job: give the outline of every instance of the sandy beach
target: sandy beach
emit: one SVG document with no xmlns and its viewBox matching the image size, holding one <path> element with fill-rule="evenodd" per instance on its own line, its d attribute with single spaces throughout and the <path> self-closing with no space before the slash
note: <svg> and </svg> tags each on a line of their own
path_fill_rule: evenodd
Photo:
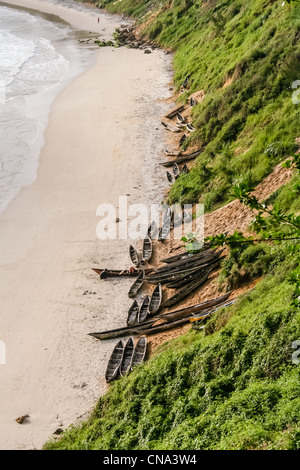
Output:
<svg viewBox="0 0 300 470">
<path fill-rule="evenodd" d="M 124 268 L 129 266 L 128 240 L 100 241 L 96 235 L 96 208 L 102 203 L 118 204 L 118 195 L 128 195 L 128 203 L 142 202 L 147 204 L 160 202 L 167 185 L 165 175 L 158 165 L 166 136 L 158 118 L 169 108 L 162 100 L 171 95 L 167 84 L 171 79 L 171 57 L 156 49 L 151 55 L 139 50 L 103 48 L 98 50 L 96 64 L 73 81 L 56 99 L 52 107 L 40 158 L 37 178 L 33 184 L 23 189 L 0 218 L 0 296 L 1 300 L 0 339 L 6 344 L 6 365 L 0 365 L 0 449 L 39 449 L 57 428 L 65 428 L 90 411 L 106 388 L 104 373 L 114 342 L 102 343 L 86 335 L 92 331 L 125 325 L 127 310 L 131 303 L 127 296 L 130 280 L 100 282 L 98 276 L 91 270 L 92 266 Z M 95 16 L 39 0 L 10 2 L 57 15 L 74 26 L 89 31 L 96 25 Z M 27 414 L 31 417 L 22 425 L 16 423 L 15 418 Z M 112 17 L 107 15 L 107 30 L 115 30 Z M 103 28 L 106 18 L 103 14 L 101 20 Z"/>
</svg>

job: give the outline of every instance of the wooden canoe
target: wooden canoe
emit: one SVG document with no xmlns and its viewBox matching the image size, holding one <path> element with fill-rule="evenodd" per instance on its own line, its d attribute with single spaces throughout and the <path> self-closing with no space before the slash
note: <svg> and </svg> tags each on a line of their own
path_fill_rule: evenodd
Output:
<svg viewBox="0 0 300 470">
<path fill-rule="evenodd" d="M 166 307 L 170 307 L 183 300 L 191 293 L 193 292 L 203 284 L 205 283 L 208 278 L 210 273 L 211 273 L 212 269 L 209 269 L 204 275 L 199 278 L 196 279 L 189 283 L 178 292 L 162 303 L 162 307 L 164 308 Z"/>
<path fill-rule="evenodd" d="M 139 331 L 141 327 L 150 326 L 158 319 L 150 319 L 152 320 L 148 320 L 141 325 L 138 324 L 133 326 L 123 327 L 115 329 L 98 332 L 96 332 L 88 333 L 88 335 L 100 340 L 108 340 L 116 338 L 121 337 L 127 336 L 135 334 L 137 335 L 140 334 Z"/>
<path fill-rule="evenodd" d="M 186 163 L 185 163 L 181 170 L 181 174 L 188 174 L 189 172 L 189 170 Z"/>
<path fill-rule="evenodd" d="M 132 358 L 131 365 L 131 370 L 138 365 L 142 363 L 145 359 L 147 351 L 147 339 L 145 336 L 141 336 L 138 340 L 136 345 L 135 346 Z"/>
<path fill-rule="evenodd" d="M 188 124 L 187 123 L 186 128 L 189 132 L 191 132 L 195 131 L 195 129 L 192 124 Z"/>
<path fill-rule="evenodd" d="M 148 295 L 146 295 L 141 304 L 138 315 L 138 323 L 141 323 L 145 321 L 147 317 L 149 312 L 150 296 Z"/>
<path fill-rule="evenodd" d="M 158 315 L 161 319 L 168 321 L 176 321 L 176 320 L 184 317 L 188 317 L 194 314 L 196 315 L 197 313 L 206 311 L 207 309 L 211 309 L 211 307 L 222 305 L 224 302 L 225 304 L 231 293 L 231 291 L 217 298 L 209 300 L 193 306 L 178 310 Z"/>
<path fill-rule="evenodd" d="M 130 326 L 131 326 L 137 323 L 138 321 L 139 306 L 137 300 L 134 300 L 134 301 L 130 308 L 129 308 L 127 320 L 127 325 Z"/>
<path fill-rule="evenodd" d="M 162 300 L 162 288 L 160 282 L 155 288 L 151 296 L 149 306 L 149 315 L 153 315 L 157 313 L 160 307 Z"/>
<path fill-rule="evenodd" d="M 163 225 L 159 232 L 158 240 L 164 240 L 169 237 L 168 236 L 170 231 L 170 221 L 166 220 L 166 221 Z"/>
<path fill-rule="evenodd" d="M 191 154 L 182 155 L 176 159 L 176 163 L 178 164 L 180 163 L 184 163 L 192 160 L 196 158 L 200 154 L 202 150 L 199 150 L 199 151 L 191 153 Z M 169 160 L 171 161 L 161 162 L 160 164 L 161 166 L 168 167 L 172 167 L 174 162 L 174 160 Z"/>
<path fill-rule="evenodd" d="M 181 277 L 176 279 L 168 284 L 167 285 L 166 287 L 171 289 L 180 288 L 197 278 L 198 276 L 203 274 L 204 275 L 207 270 L 213 268 L 211 269 L 215 269 L 219 264 L 221 260 L 221 258 L 220 258 L 215 261 L 214 262 L 209 264 L 209 266 L 205 267 L 206 268 L 201 267 L 197 270 L 191 272 Z"/>
<path fill-rule="evenodd" d="M 219 257 L 223 253 L 224 249 L 217 251 L 217 249 L 209 249 L 207 250 L 201 251 L 197 253 L 190 253 L 186 252 L 183 257 L 177 260 L 167 263 L 163 266 L 154 269 L 154 273 L 159 273 L 168 271 L 172 270 L 176 267 L 192 266 L 194 264 L 206 263 Z M 191 256 L 184 256 L 189 255 Z"/>
<path fill-rule="evenodd" d="M 184 105 L 180 105 L 178 106 L 172 110 L 167 114 L 164 116 L 168 119 L 172 119 L 175 115 L 176 116 L 177 113 L 182 111 L 184 109 Z"/>
<path fill-rule="evenodd" d="M 174 179 L 172 175 L 169 171 L 166 172 L 167 178 L 169 183 L 172 184 L 174 181 Z"/>
<path fill-rule="evenodd" d="M 175 272 L 168 272 L 158 275 L 153 274 L 153 277 L 149 277 L 152 275 L 150 275 L 145 278 L 146 282 L 152 284 L 156 284 L 159 282 L 163 284 L 180 280 L 189 275 L 198 273 L 208 269 L 210 267 L 206 266 L 194 266 L 187 269 L 179 270 Z"/>
<path fill-rule="evenodd" d="M 183 134 L 179 141 L 179 146 L 183 146 L 182 145 L 185 141 L 187 138 L 186 134 Z"/>
<path fill-rule="evenodd" d="M 199 255 L 205 256 L 209 253 L 210 254 L 216 251 L 216 249 L 212 249 L 208 247 L 204 248 L 204 246 L 201 251 L 198 253 L 197 254 L 186 251 L 177 255 L 175 255 L 171 257 L 165 258 L 161 260 L 160 261 L 164 263 L 170 264 L 174 262 L 179 261 L 183 259 L 188 259 L 193 257 L 197 255 L 201 258 L 202 257 Z"/>
<path fill-rule="evenodd" d="M 120 373 L 121 376 L 125 376 L 130 370 L 131 364 L 134 348 L 134 342 L 132 337 L 129 337 L 124 347 L 123 358 L 122 356 L 122 361 L 119 367 Z"/>
<path fill-rule="evenodd" d="M 149 227 L 147 232 L 147 236 L 150 238 L 154 238 L 157 232 L 157 226 L 155 221 L 152 221 L 152 222 Z"/>
<path fill-rule="evenodd" d="M 153 250 L 152 244 L 152 240 L 150 237 L 146 237 L 143 242 L 142 257 L 143 262 L 149 262 L 152 256 L 152 248 Z"/>
<path fill-rule="evenodd" d="M 179 167 L 177 163 L 175 161 L 173 164 L 173 172 L 175 177 L 177 177 L 180 173 Z"/>
<path fill-rule="evenodd" d="M 129 247 L 129 253 L 130 259 L 132 263 L 135 267 L 138 267 L 139 263 L 139 259 L 138 254 L 135 248 L 131 245 Z"/>
<path fill-rule="evenodd" d="M 93 271 L 100 275 L 100 279 L 105 279 L 109 277 L 134 277 L 138 276 L 141 271 L 142 270 L 132 269 L 116 270 L 112 270 L 105 268 L 92 268 Z M 148 271 L 151 272 L 151 270 Z"/>
<path fill-rule="evenodd" d="M 158 325 L 157 326 L 155 325 L 139 329 L 139 333 L 143 335 L 150 335 L 159 333 L 168 330 L 181 326 L 184 324 L 189 322 L 189 318 L 185 318 L 172 322 L 171 322 Z"/>
<path fill-rule="evenodd" d="M 108 363 L 105 375 L 105 379 L 107 383 L 111 382 L 113 380 L 117 377 L 119 373 L 119 369 L 122 362 L 124 351 L 124 346 L 122 340 L 120 340 L 115 346 L 108 362 Z"/>
<path fill-rule="evenodd" d="M 143 285 L 145 273 L 144 270 L 141 270 L 141 271 L 137 278 L 134 282 L 130 288 L 128 293 L 128 297 L 131 298 L 135 297 L 137 294 L 137 293 L 142 286 Z"/>
<path fill-rule="evenodd" d="M 185 259 L 180 260 L 175 262 L 166 264 L 166 265 L 159 268 L 154 269 L 154 272 L 147 275 L 147 278 L 154 278 L 158 277 L 158 275 L 171 272 L 187 270 L 193 267 L 198 267 L 208 265 L 212 262 L 219 258 L 223 250 L 218 250 L 220 251 L 212 253 L 205 256 L 200 256 L 201 252 L 196 254 L 192 257 Z"/>
<path fill-rule="evenodd" d="M 184 122 L 185 124 L 185 118 L 179 111 L 176 115 L 176 117 L 179 123 L 183 124 Z"/>
</svg>

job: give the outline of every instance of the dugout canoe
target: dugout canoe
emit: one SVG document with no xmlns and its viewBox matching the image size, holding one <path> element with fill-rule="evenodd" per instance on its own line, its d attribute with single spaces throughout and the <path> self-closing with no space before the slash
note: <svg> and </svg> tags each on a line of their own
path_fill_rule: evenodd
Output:
<svg viewBox="0 0 300 470">
<path fill-rule="evenodd" d="M 129 337 L 124 347 L 124 350 L 122 359 L 119 370 L 120 370 L 120 374 L 121 376 L 125 376 L 130 370 L 134 349 L 134 342 L 132 337 Z"/>
<path fill-rule="evenodd" d="M 170 321 L 174 321 L 183 317 L 187 317 L 198 313 L 203 312 L 212 307 L 218 306 L 224 303 L 226 303 L 232 292 L 229 292 L 217 298 L 212 299 L 193 306 L 170 312 L 165 313 L 163 314 L 159 314 L 158 317 L 169 322 Z"/>
<path fill-rule="evenodd" d="M 140 328 L 143 328 L 147 326 L 151 326 L 158 319 L 150 319 L 152 320 L 148 320 L 141 325 L 138 324 L 133 326 L 123 327 L 115 329 L 97 332 L 88 333 L 88 335 L 100 340 L 108 340 L 120 337 L 132 335 L 138 335 L 139 333 Z"/>
<path fill-rule="evenodd" d="M 189 283 L 178 292 L 165 301 L 160 305 L 164 308 L 166 307 L 170 307 L 182 301 L 203 284 L 205 283 L 208 278 L 210 273 L 211 273 L 212 269 L 209 269 L 204 275 L 199 278 L 201 279 L 196 279 Z"/>
<path fill-rule="evenodd" d="M 143 262 L 147 262 L 151 260 L 153 247 L 152 244 L 152 240 L 150 237 L 146 237 L 143 242 L 142 254 L 142 258 Z"/>
<path fill-rule="evenodd" d="M 131 326 L 137 323 L 138 321 L 139 306 L 137 300 L 134 300 L 134 301 L 129 309 L 128 314 L 127 321 L 127 325 L 130 326 Z"/>
<path fill-rule="evenodd" d="M 137 293 L 142 286 L 144 281 L 145 272 L 146 271 L 142 270 L 141 271 L 137 278 L 134 282 L 130 288 L 128 293 L 128 297 L 131 298 L 135 297 L 137 294 Z"/>
<path fill-rule="evenodd" d="M 138 315 L 138 323 L 140 323 L 144 322 L 147 318 L 149 312 L 150 296 L 148 295 L 146 295 L 141 304 Z"/>
<path fill-rule="evenodd" d="M 162 288 L 160 282 L 155 288 L 151 296 L 149 306 L 149 315 L 153 315 L 157 313 L 160 307 L 162 300 Z"/>
<path fill-rule="evenodd" d="M 147 339 L 145 336 L 141 336 L 138 340 L 135 346 L 130 366 L 131 370 L 138 365 L 142 363 L 145 359 L 147 351 Z"/>
<path fill-rule="evenodd" d="M 119 373 L 119 369 L 122 362 L 124 351 L 124 345 L 121 339 L 115 346 L 108 362 L 107 368 L 105 374 L 105 379 L 107 383 L 111 382 L 113 380 L 117 377 Z"/>
<path fill-rule="evenodd" d="M 135 248 L 131 245 L 129 247 L 129 253 L 130 259 L 132 263 L 135 267 L 138 267 L 139 263 L 139 257 L 137 252 Z"/>
<path fill-rule="evenodd" d="M 112 270 L 105 268 L 92 268 L 93 271 L 100 275 L 100 279 L 104 279 L 112 277 L 137 277 L 142 271 L 141 269 L 137 269 L 133 268 L 121 270 Z M 152 269 L 146 269 L 144 274 L 147 274 L 153 271 Z"/>
</svg>

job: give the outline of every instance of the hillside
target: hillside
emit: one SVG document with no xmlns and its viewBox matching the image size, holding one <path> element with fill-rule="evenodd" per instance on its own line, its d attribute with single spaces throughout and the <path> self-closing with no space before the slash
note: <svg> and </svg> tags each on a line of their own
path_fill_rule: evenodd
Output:
<svg viewBox="0 0 300 470">
<path fill-rule="evenodd" d="M 184 144 L 185 148 L 203 148 L 202 152 L 192 165 L 189 174 L 180 176 L 170 189 L 169 202 L 204 202 L 208 214 L 205 221 L 207 235 L 238 231 L 265 239 L 262 243 L 238 242 L 229 246 L 228 255 L 214 283 L 214 289 L 244 291 L 248 285 L 256 287 L 241 295 L 234 305 L 218 311 L 207 321 L 203 330 L 184 329 L 184 333 L 166 343 L 166 337 L 154 342 L 150 359 L 126 376 L 114 382 L 87 421 L 66 431 L 61 437 L 48 443 L 45 449 L 160 449 L 293 449 L 300 450 L 300 364 L 292 361 L 293 342 L 300 339 L 299 271 L 300 207 L 300 164 L 284 169 L 281 164 L 292 154 L 299 152 L 299 124 L 300 106 L 292 102 L 293 82 L 300 79 L 300 3 L 269 0 L 194 1 L 190 0 L 151 2 L 131 0 L 111 2 L 105 0 L 97 4 L 111 12 L 123 12 L 136 18 L 140 34 L 174 52 L 174 77 L 177 101 L 188 104 L 190 95 L 203 97 L 190 111 L 195 130 Z M 259 216 L 234 198 L 232 186 L 243 188 L 256 188 L 256 196 L 270 212 L 268 221 L 263 224 Z M 182 83 L 189 76 L 188 87 L 181 92 Z M 256 214 L 256 225 L 249 226 Z"/>
</svg>

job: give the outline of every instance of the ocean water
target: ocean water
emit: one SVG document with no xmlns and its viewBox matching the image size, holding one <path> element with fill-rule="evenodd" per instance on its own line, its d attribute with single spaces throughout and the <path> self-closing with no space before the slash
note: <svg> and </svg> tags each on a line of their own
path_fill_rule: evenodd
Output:
<svg viewBox="0 0 300 470">
<path fill-rule="evenodd" d="M 24 186 L 31 184 L 36 178 L 39 154 L 43 143 L 43 136 L 47 123 L 52 102 L 57 95 L 67 83 L 86 69 L 93 63 L 96 48 L 78 43 L 79 33 L 62 21 L 49 21 L 45 15 L 32 14 L 19 9 L 11 8 L 0 4 L 0 214 L 6 209 L 10 202 Z"/>
</svg>

